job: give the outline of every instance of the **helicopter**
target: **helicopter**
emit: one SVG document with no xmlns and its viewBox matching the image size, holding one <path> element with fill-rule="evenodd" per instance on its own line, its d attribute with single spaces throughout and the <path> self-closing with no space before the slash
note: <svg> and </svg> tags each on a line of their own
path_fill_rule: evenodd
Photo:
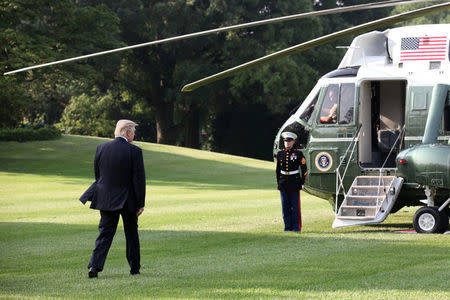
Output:
<svg viewBox="0 0 450 300">
<path fill-rule="evenodd" d="M 444 25 L 423 25 L 390 29 L 382 32 L 374 31 L 356 37 L 347 51 L 338 68 L 322 77 L 297 111 L 287 120 L 278 133 L 274 145 L 274 155 L 282 144 L 280 134 L 284 131 L 293 131 L 299 135 L 299 147 L 306 152 L 309 172 L 304 186 L 309 193 L 334 201 L 336 217 L 332 227 L 373 224 L 383 222 L 389 213 L 393 213 L 405 206 L 421 206 L 421 200 L 426 196 L 426 206 L 417 211 L 413 220 L 415 231 L 425 233 L 442 233 L 447 231 L 450 196 L 450 113 L 449 45 L 450 24 Z M 331 117 L 329 111 L 334 104 L 336 112 Z"/>
<path fill-rule="evenodd" d="M 336 210 L 333 228 L 381 223 L 391 214 L 406 206 L 426 205 L 415 212 L 413 220 L 414 229 L 420 233 L 444 233 L 449 227 L 450 203 L 450 78 L 449 47 L 450 25 L 422 25 L 389 29 L 383 32 L 374 31 L 357 36 L 352 42 L 337 69 L 323 76 L 291 117 L 285 122 L 276 135 L 273 148 L 274 159 L 283 144 L 281 133 L 288 131 L 298 134 L 297 145 L 306 156 L 308 172 L 304 186 L 307 192 L 330 201 Z M 182 90 L 187 91 L 279 57 L 302 51 L 344 35 L 368 29 L 401 17 L 411 17 L 410 12 L 402 15 L 385 18 L 358 26 L 292 47 L 219 73 L 187 85 Z M 450 2 L 439 7 L 449 9 Z"/>
<path fill-rule="evenodd" d="M 417 211 L 413 219 L 414 230 L 421 233 L 441 233 L 447 231 L 450 211 L 450 81 L 448 74 L 450 70 L 449 39 L 450 25 L 422 25 L 389 29 L 382 32 L 368 31 L 450 8 L 450 2 L 419 9 L 348 28 L 271 54 L 183 86 L 182 92 L 191 92 L 199 87 L 282 57 L 296 53 L 351 35 L 359 34 L 352 42 L 337 69 L 323 76 L 298 108 L 281 127 L 275 138 L 273 149 L 274 156 L 282 146 L 281 132 L 288 131 L 296 133 L 298 137 L 296 146 L 302 150 L 306 157 L 309 171 L 305 183 L 305 191 L 331 202 L 335 210 L 334 228 L 358 225 L 367 225 L 383 222 L 388 215 L 406 206 L 426 205 Z M 351 6 L 236 25 L 101 52 L 25 68 L 5 73 L 5 75 L 95 56 L 225 31 L 318 15 L 419 2 L 424 0 L 394 1 Z"/>
</svg>

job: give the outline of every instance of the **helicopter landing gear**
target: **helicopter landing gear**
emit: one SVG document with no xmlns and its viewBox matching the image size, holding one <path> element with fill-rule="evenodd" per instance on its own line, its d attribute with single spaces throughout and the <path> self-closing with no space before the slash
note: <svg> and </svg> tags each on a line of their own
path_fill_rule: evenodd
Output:
<svg viewBox="0 0 450 300">
<path fill-rule="evenodd" d="M 448 228 L 449 224 L 449 220 L 447 215 L 444 211 L 440 211 L 437 207 L 426 206 L 428 207 L 423 207 L 418 210 L 415 214 L 413 220 L 413 225 L 416 232 L 421 233 L 444 233 Z"/>
</svg>

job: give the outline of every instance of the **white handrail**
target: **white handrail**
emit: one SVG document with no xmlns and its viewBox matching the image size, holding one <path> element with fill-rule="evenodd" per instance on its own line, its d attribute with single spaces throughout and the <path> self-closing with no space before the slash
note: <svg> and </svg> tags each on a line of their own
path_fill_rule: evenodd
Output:
<svg viewBox="0 0 450 300">
<path fill-rule="evenodd" d="M 360 132 L 362 125 L 360 124 L 355 135 L 349 145 L 343 157 L 340 162 L 339 166 L 336 169 L 336 191 L 335 198 L 336 196 L 335 211 L 335 215 L 339 214 L 338 213 L 338 199 L 339 193 L 342 186 L 342 188 L 345 200 L 346 195 L 344 186 L 343 185 L 343 180 L 347 171 L 349 164 L 350 161 L 353 156 L 356 145 L 355 141 L 359 140 Z M 342 178 L 339 171 L 342 164 L 345 160 L 352 144 L 353 144 L 353 147 L 349 157 L 348 162 L 342 176 Z"/>
<path fill-rule="evenodd" d="M 379 198 L 381 190 L 381 183 L 383 175 L 382 174 L 384 170 L 385 165 L 387 162 L 387 161 L 392 153 L 400 138 L 401 137 L 404 135 L 405 131 L 405 125 L 404 125 L 400 133 L 397 137 L 392 147 L 391 147 L 390 151 L 385 160 L 379 172 L 379 180 L 377 194 L 377 200 L 376 215 L 381 207 L 381 205 L 379 202 Z M 384 180 L 383 182 L 383 187 L 384 185 Z"/>
</svg>

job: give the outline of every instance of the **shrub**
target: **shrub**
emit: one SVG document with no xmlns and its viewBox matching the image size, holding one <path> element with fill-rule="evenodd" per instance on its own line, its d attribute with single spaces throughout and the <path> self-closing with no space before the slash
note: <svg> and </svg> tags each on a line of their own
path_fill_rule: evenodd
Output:
<svg viewBox="0 0 450 300">
<path fill-rule="evenodd" d="M 105 137 L 109 137 L 114 133 L 115 124 L 117 121 L 117 112 L 119 111 L 118 102 L 110 92 L 102 96 L 97 95 L 91 96 L 87 94 L 83 94 L 79 96 L 73 96 L 63 112 L 60 123 L 56 124 L 57 127 L 69 134 L 87 135 Z"/>
<path fill-rule="evenodd" d="M 49 140 L 56 139 L 61 137 L 61 133 L 58 129 L 49 127 L 43 127 L 38 129 L 28 128 L 14 128 L 12 129 L 8 128 L 0 129 L 0 141 L 12 141 L 23 142 L 41 140 Z"/>
</svg>

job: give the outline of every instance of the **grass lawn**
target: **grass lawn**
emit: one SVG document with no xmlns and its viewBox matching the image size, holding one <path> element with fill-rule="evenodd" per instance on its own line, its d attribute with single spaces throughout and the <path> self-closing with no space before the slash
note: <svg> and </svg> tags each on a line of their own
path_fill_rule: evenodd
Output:
<svg viewBox="0 0 450 300">
<path fill-rule="evenodd" d="M 146 143 L 135 143 L 143 149 L 147 178 L 147 206 L 139 221 L 142 267 L 140 276 L 130 276 L 125 256 L 125 242 L 121 222 L 103 270 L 98 279 L 87 279 L 87 266 L 97 233 L 99 213 L 81 204 L 77 199 L 93 180 L 93 159 L 96 146 L 107 139 L 65 135 L 61 140 L 29 143 L 0 142 L 0 298 L 17 299 L 55 298 L 74 299 L 92 298 L 113 299 L 169 298 L 174 299 L 245 298 L 264 298 L 413 299 L 450 299 L 450 235 L 398 234 L 395 230 L 412 228 L 411 224 L 414 208 L 405 209 L 391 216 L 381 225 L 338 229 L 331 228 L 334 215 L 328 202 L 302 192 L 303 230 L 301 234 L 283 232 L 279 195 L 274 184 L 274 163 L 189 149 Z"/>
</svg>

